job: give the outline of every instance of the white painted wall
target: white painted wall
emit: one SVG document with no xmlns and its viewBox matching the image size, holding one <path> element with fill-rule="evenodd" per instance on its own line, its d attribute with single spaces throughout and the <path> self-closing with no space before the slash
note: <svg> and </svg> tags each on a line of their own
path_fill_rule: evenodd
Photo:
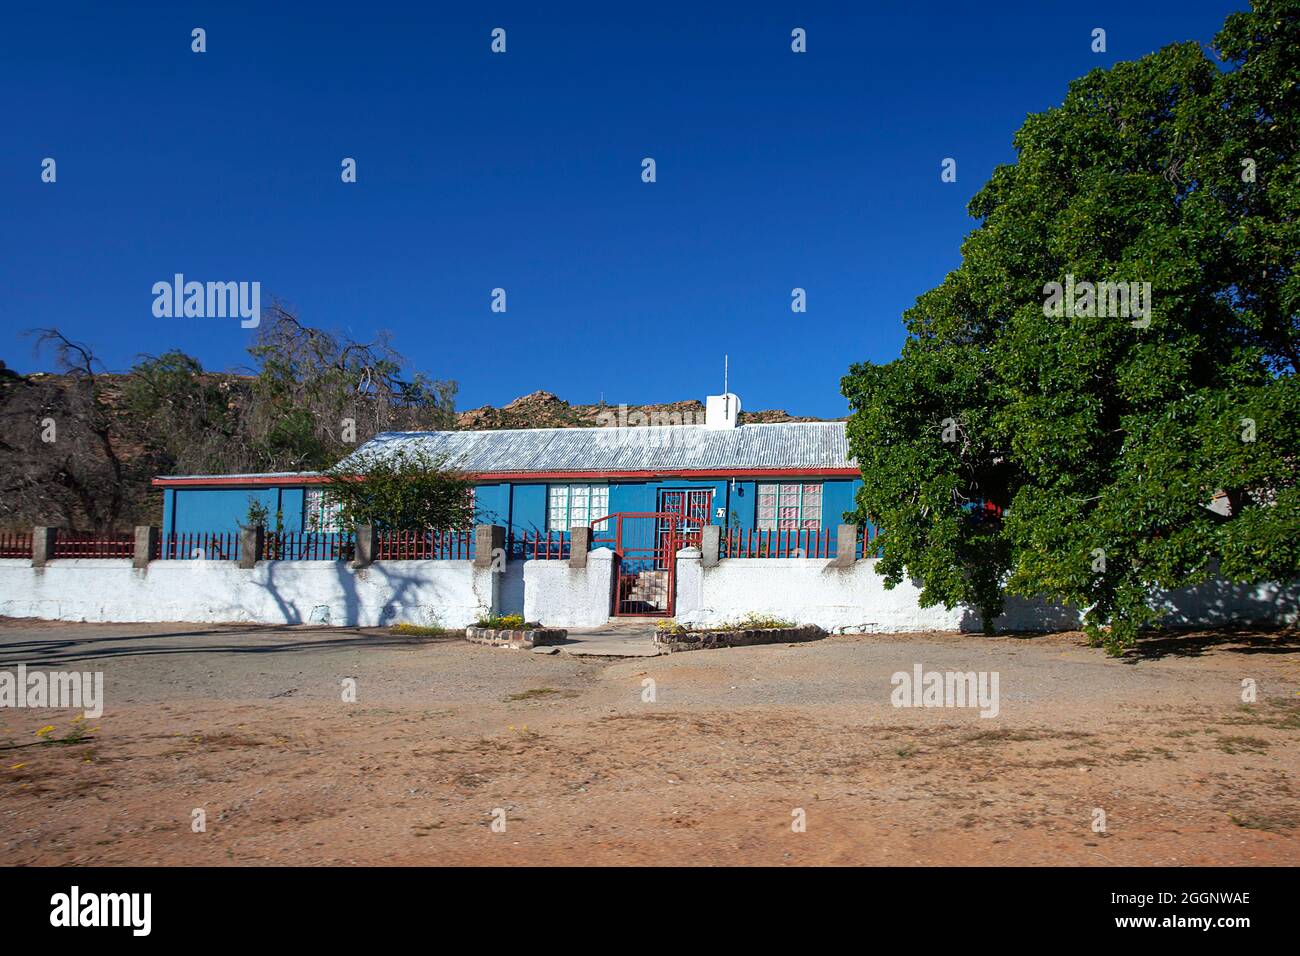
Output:
<svg viewBox="0 0 1300 956">
<path fill-rule="evenodd" d="M 473 567 L 471 561 L 386 561 L 355 571 L 342 562 L 310 561 L 268 561 L 246 571 L 233 562 L 201 561 L 154 561 L 145 569 L 134 569 L 128 559 L 59 559 L 42 568 L 32 568 L 27 559 L 0 559 L 0 616 L 35 617 L 57 620 L 107 622 L 182 621 L 200 623 L 241 622 L 281 624 L 312 623 L 355 626 L 374 626 L 401 623 L 462 627 L 496 610 L 499 573 Z"/>
<path fill-rule="evenodd" d="M 596 627 L 606 624 L 610 617 L 613 565 L 613 552 L 606 547 L 589 551 L 586 568 L 572 568 L 566 560 L 531 560 L 523 563 L 524 591 L 524 615 L 526 620 L 539 622 L 548 627 Z"/>
<path fill-rule="evenodd" d="M 234 562 L 154 561 L 144 570 L 133 569 L 129 559 L 61 559 L 33 569 L 28 559 L 0 559 L 0 616 L 107 622 L 185 621 L 189 622 L 312 623 L 373 627 L 401 622 L 460 628 L 489 613 L 518 613 L 552 627 L 598 627 L 608 622 L 614 555 L 604 548 L 590 552 L 586 569 L 573 569 L 567 561 L 541 560 L 508 563 L 505 573 L 472 567 L 471 561 L 389 561 L 354 571 L 341 561 L 262 562 L 252 570 L 240 570 Z M 726 624 L 754 611 L 846 633 L 979 630 L 978 615 L 965 609 L 920 608 L 918 589 L 908 581 L 886 591 L 871 558 L 840 569 L 824 559 L 728 559 L 704 569 L 697 549 L 679 552 L 676 619 L 700 625 Z M 1163 623 L 1188 626 L 1255 622 L 1275 625 L 1300 623 L 1300 584 L 1240 586 L 1217 582 L 1157 598 L 1170 612 Z M 997 627 L 1009 630 L 1063 629 L 1078 626 L 1079 615 L 1071 609 L 1012 599 Z"/>
<path fill-rule="evenodd" d="M 827 559 L 723 559 L 715 567 L 703 568 L 698 551 L 690 548 L 679 553 L 676 619 L 682 623 L 712 625 L 730 623 L 751 612 L 769 614 L 803 624 L 815 624 L 835 633 L 880 633 L 922 631 L 979 631 L 979 614 L 961 607 L 948 611 L 941 606 L 922 608 L 919 604 L 920 589 L 907 580 L 888 591 L 874 569 L 877 559 L 860 560 L 847 568 L 834 568 Z M 1162 623 L 1173 625 L 1209 625 L 1233 622 L 1241 623 L 1294 624 L 1300 615 L 1300 583 L 1285 587 L 1277 585 L 1239 586 L 1216 583 L 1159 597 L 1160 603 L 1172 611 Z M 996 621 L 999 630 L 1058 630 L 1078 627 L 1081 614 L 1075 609 L 1019 599 L 1008 599 L 1005 614 Z"/>
</svg>

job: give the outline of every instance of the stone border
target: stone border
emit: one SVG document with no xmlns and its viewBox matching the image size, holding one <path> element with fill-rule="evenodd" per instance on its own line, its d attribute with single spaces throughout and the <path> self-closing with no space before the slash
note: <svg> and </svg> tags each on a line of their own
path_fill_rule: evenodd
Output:
<svg viewBox="0 0 1300 956">
<path fill-rule="evenodd" d="M 513 649 L 529 649 L 539 646 L 558 645 L 564 643 L 567 637 L 567 630 L 551 628 L 509 629 L 483 628 L 470 626 L 465 629 L 465 639 L 475 643 Z"/>
<path fill-rule="evenodd" d="M 815 625 L 800 625 L 786 628 L 774 628 L 688 631 L 677 633 L 655 632 L 654 645 L 664 653 L 766 644 L 795 643 L 823 639 L 827 632 Z"/>
</svg>

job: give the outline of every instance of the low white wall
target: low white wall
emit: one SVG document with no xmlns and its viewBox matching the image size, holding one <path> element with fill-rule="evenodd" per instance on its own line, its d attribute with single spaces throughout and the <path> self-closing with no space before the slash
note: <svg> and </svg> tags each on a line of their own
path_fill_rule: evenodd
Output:
<svg viewBox="0 0 1300 956">
<path fill-rule="evenodd" d="M 613 552 L 605 547 L 588 552 L 586 568 L 571 568 L 568 561 L 554 560 L 532 560 L 523 563 L 524 595 L 524 615 L 527 621 L 539 622 L 549 627 L 596 627 L 606 624 L 610 617 L 613 565 Z"/>
<path fill-rule="evenodd" d="M 61 559 L 36 569 L 25 559 L 0 559 L 0 616 L 100 622 L 143 622 L 182 621 L 200 623 L 242 622 L 280 624 L 313 623 L 354 626 L 374 626 L 401 623 L 462 627 L 496 611 L 499 573 L 473 567 L 471 561 L 385 561 L 354 571 L 344 562 L 308 561 L 268 561 L 246 570 L 229 561 L 154 561 L 145 569 L 134 569 L 128 559 Z"/>
<path fill-rule="evenodd" d="M 516 615 L 525 616 L 525 590 L 524 569 L 527 562 L 522 560 L 507 561 L 500 578 L 499 584 L 498 613 L 503 616 Z"/>
<path fill-rule="evenodd" d="M 244 571 L 231 561 L 154 561 L 144 570 L 134 569 L 128 559 L 62 559 L 34 569 L 28 559 L 0 559 L 0 616 L 95 622 L 314 623 L 350 626 L 377 626 L 401 622 L 461 628 L 483 615 L 517 613 L 551 627 L 599 627 L 609 620 L 614 554 L 604 547 L 589 553 L 586 568 L 572 568 L 566 560 L 510 561 L 504 572 L 474 568 L 471 561 L 386 561 L 355 571 L 342 562 L 270 560 Z M 845 633 L 980 630 L 978 615 L 968 609 L 920 608 L 919 590 L 908 580 L 887 591 L 870 558 L 841 569 L 824 559 L 728 559 L 704 569 L 697 551 L 687 549 L 678 557 L 676 619 L 683 623 L 711 625 L 728 623 L 754 611 Z M 1276 625 L 1300 623 L 1300 584 L 1244 586 L 1215 582 L 1156 597 L 1169 612 L 1162 624 L 1190 626 L 1255 623 Z M 1077 627 L 1080 613 L 1073 609 L 1011 598 L 996 626 L 1005 630 L 1051 630 Z"/>
<path fill-rule="evenodd" d="M 960 606 L 948 612 L 941 605 L 923 609 L 919 603 L 920 589 L 906 579 L 890 591 L 875 570 L 876 559 L 861 560 L 846 568 L 837 568 L 827 559 L 724 559 L 714 567 L 704 568 L 697 553 L 687 549 L 679 555 L 676 618 L 681 623 L 708 625 L 726 624 L 754 611 L 805 624 L 815 624 L 835 633 L 880 633 L 922 631 L 979 631 L 981 627 L 978 613 Z M 1207 626 L 1226 623 L 1295 624 L 1300 613 L 1300 584 L 1241 586 L 1214 583 L 1157 597 L 1159 603 L 1171 611 L 1162 623 L 1173 625 Z M 1028 631 L 1078 628 L 1081 614 L 1078 609 L 1009 597 L 1004 614 L 995 622 L 999 630 Z"/>
</svg>

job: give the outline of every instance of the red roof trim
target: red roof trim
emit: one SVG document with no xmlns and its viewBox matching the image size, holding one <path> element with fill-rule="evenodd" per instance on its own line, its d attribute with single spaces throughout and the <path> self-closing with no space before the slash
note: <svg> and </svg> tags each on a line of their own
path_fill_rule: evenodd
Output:
<svg viewBox="0 0 1300 956">
<path fill-rule="evenodd" d="M 543 481 L 554 480 L 585 481 L 605 479 L 712 478 L 723 479 L 738 478 L 825 477 L 860 477 L 860 471 L 855 468 L 800 468 L 754 469 L 656 470 L 592 472 L 588 471 L 500 472 L 479 473 L 472 476 L 478 481 Z M 191 487 L 254 486 L 299 486 L 325 483 L 328 479 L 323 476 L 292 477 L 288 476 L 210 476 L 204 477 L 157 478 L 152 479 L 153 486 L 167 488 Z"/>
</svg>

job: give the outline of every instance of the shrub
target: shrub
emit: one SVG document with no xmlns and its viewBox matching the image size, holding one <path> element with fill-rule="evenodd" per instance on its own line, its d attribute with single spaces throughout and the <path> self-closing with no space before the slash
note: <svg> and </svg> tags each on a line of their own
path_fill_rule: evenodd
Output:
<svg viewBox="0 0 1300 956">
<path fill-rule="evenodd" d="M 520 615 L 501 616 L 480 618 L 474 625 L 479 628 L 490 629 L 515 630 L 541 627 L 537 622 L 528 622 Z"/>
<path fill-rule="evenodd" d="M 763 614 L 756 612 L 750 612 L 728 626 L 735 629 L 760 629 L 791 628 L 797 626 L 794 622 L 771 615 Z"/>
</svg>

